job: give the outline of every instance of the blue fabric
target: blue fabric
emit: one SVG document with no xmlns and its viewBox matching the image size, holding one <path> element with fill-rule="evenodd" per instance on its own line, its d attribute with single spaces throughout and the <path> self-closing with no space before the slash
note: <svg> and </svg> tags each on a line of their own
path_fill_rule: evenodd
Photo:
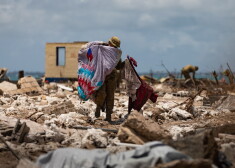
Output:
<svg viewBox="0 0 235 168">
<path fill-rule="evenodd" d="M 84 100 L 88 100 L 87 97 L 84 92 L 79 85 L 77 88 L 79 96 Z"/>
</svg>

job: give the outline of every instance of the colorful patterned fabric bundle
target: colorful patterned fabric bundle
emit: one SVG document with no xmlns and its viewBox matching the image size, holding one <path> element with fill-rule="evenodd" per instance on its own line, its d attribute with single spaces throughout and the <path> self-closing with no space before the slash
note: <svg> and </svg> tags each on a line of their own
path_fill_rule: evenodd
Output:
<svg viewBox="0 0 235 168">
<path fill-rule="evenodd" d="M 88 100 L 95 91 L 99 89 L 102 85 L 104 81 L 106 76 L 110 74 L 117 64 L 120 58 L 122 53 L 120 49 L 108 46 L 101 45 L 101 42 L 94 41 L 96 42 L 93 42 L 86 44 L 86 46 L 79 51 L 78 56 L 78 88 L 77 86 L 79 97 L 83 100 Z"/>
</svg>

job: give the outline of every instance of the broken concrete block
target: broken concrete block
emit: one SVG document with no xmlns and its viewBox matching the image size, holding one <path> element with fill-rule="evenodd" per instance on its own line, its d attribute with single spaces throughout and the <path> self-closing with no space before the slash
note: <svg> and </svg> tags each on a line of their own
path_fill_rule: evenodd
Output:
<svg viewBox="0 0 235 168">
<path fill-rule="evenodd" d="M 42 89 L 39 85 L 37 81 L 34 77 L 30 76 L 28 76 L 26 77 L 20 78 L 18 81 L 18 87 L 19 85 L 20 89 L 18 89 L 6 91 L 6 94 L 12 95 L 23 94 L 27 94 L 42 93 L 43 90 Z"/>
<path fill-rule="evenodd" d="M 58 121 L 60 124 L 61 125 L 68 127 L 72 127 L 78 125 L 84 124 L 87 122 L 79 118 L 83 117 L 84 116 L 75 112 L 70 112 L 66 114 L 62 114 L 58 117 Z"/>
<path fill-rule="evenodd" d="M 235 95 L 230 95 L 220 104 L 222 105 L 219 105 L 217 109 L 219 110 L 226 109 L 227 109 L 232 112 L 235 112 Z"/>
<path fill-rule="evenodd" d="M 151 111 L 144 111 L 143 114 L 144 117 L 147 118 L 151 118 L 153 116 L 153 112 Z"/>
<path fill-rule="evenodd" d="M 11 98 L 5 97 L 0 97 L 0 101 L 4 104 L 10 104 L 14 102 L 15 101 Z"/>
<path fill-rule="evenodd" d="M 172 94 L 166 93 L 163 97 L 163 98 L 168 99 L 172 99 L 174 96 Z"/>
<path fill-rule="evenodd" d="M 63 91 L 59 91 L 56 93 L 56 97 L 61 98 L 65 98 L 66 96 L 66 95 Z"/>
<path fill-rule="evenodd" d="M 14 115 L 13 116 L 17 114 L 18 112 L 18 110 L 14 107 L 10 107 L 6 109 L 5 114 L 8 116 Z"/>
<path fill-rule="evenodd" d="M 171 133 L 173 141 L 174 140 L 176 140 L 180 138 L 181 137 L 183 137 L 182 130 L 182 128 L 178 126 L 172 126 L 170 130 L 168 131 Z"/>
<path fill-rule="evenodd" d="M 131 130 L 131 132 L 135 132 L 133 133 L 140 137 L 139 138 L 140 140 L 141 138 L 144 142 L 156 140 L 161 140 L 170 137 L 168 131 L 164 129 L 159 125 L 157 123 L 150 119 L 145 119 L 143 115 L 136 111 L 133 111 L 128 117 L 126 121 L 121 125 L 121 127 L 125 127 Z M 121 133 L 118 133 L 118 135 L 121 135 Z"/>
<path fill-rule="evenodd" d="M 165 112 L 161 111 L 161 109 L 154 107 L 154 109 L 152 111 L 152 117 L 151 117 L 153 120 L 157 122 L 159 120 L 165 120 L 165 119 L 161 114 Z"/>
<path fill-rule="evenodd" d="M 208 111 L 204 111 L 202 114 L 202 116 L 215 116 L 221 113 L 221 111 L 215 110 L 206 110 Z"/>
<path fill-rule="evenodd" d="M 42 110 L 43 110 L 45 114 L 54 114 L 56 115 L 65 114 L 65 113 L 77 111 L 74 107 L 73 103 L 69 100 L 68 101 L 62 102 L 62 103 L 49 106 L 43 108 Z"/>
<path fill-rule="evenodd" d="M 202 158 L 211 160 L 216 162 L 217 161 L 218 151 L 217 144 L 214 138 L 215 136 L 213 132 L 213 131 L 208 130 L 197 134 L 188 136 L 183 138 L 180 138 L 176 140 L 166 140 L 169 142 L 164 142 L 171 146 L 180 151 L 190 156 L 195 159 L 199 159 Z"/>
<path fill-rule="evenodd" d="M 61 134 L 61 133 L 48 130 L 49 131 L 46 131 L 45 137 L 45 141 L 48 142 L 59 142 L 59 143 L 63 141 L 65 139 L 64 135 Z"/>
<path fill-rule="evenodd" d="M 169 120 L 170 118 L 169 113 L 165 112 L 161 113 L 160 112 L 158 119 L 165 120 Z"/>
<path fill-rule="evenodd" d="M 90 149 L 97 148 L 103 148 L 107 147 L 108 143 L 107 133 L 99 129 L 88 129 L 86 134 L 85 135 L 82 140 L 82 147 Z"/>
<path fill-rule="evenodd" d="M 65 138 L 65 136 L 59 132 L 58 131 L 54 131 L 47 129 L 46 131 L 42 132 L 37 132 L 33 134 L 29 134 L 25 140 L 25 142 L 30 143 L 34 143 L 32 142 L 39 144 L 44 144 L 50 142 L 57 142 L 61 143 Z"/>
<path fill-rule="evenodd" d="M 172 111 L 169 113 L 166 114 L 169 116 L 169 117 L 174 119 L 175 120 L 180 120 L 179 117 L 176 112 Z"/>
<path fill-rule="evenodd" d="M 68 145 L 72 147 L 81 148 L 82 140 L 87 132 L 87 130 L 71 130 L 73 131 L 69 131 L 69 135 L 66 136 L 64 141 L 60 143 L 63 144 Z"/>
<path fill-rule="evenodd" d="M 227 134 L 223 133 L 219 133 L 218 135 L 220 139 L 221 137 L 221 140 L 224 142 L 222 143 L 234 142 L 235 144 L 235 135 Z"/>
<path fill-rule="evenodd" d="M 191 134 L 195 132 L 195 128 L 194 130 L 193 126 L 172 126 L 169 130 L 169 131 L 171 135 L 173 140 L 176 140 L 185 136 L 186 135 L 187 135 Z"/>
<path fill-rule="evenodd" d="M 57 104 L 61 102 L 61 99 L 57 97 L 54 96 L 56 95 L 52 95 L 50 96 L 45 96 L 46 100 L 51 104 L 51 103 L 56 101 L 57 103 Z"/>
<path fill-rule="evenodd" d="M 94 111 L 91 109 L 86 109 L 82 107 L 78 107 L 77 109 L 77 113 L 87 116 L 92 112 L 90 111 Z"/>
<path fill-rule="evenodd" d="M 193 118 L 193 115 L 190 113 L 177 107 L 172 109 L 171 108 L 171 113 L 175 113 L 180 119 L 184 119 L 184 120 Z"/>
<path fill-rule="evenodd" d="M 126 127 L 120 127 L 118 133 L 118 135 L 117 135 L 120 141 L 123 142 L 137 144 L 144 144 L 145 141 L 146 140 L 140 137 L 132 130 Z"/>
<path fill-rule="evenodd" d="M 235 149 L 235 143 L 233 142 L 229 143 L 223 144 L 221 146 L 221 150 L 225 155 L 229 162 L 230 161 L 234 166 L 235 164 L 235 151 L 234 153 Z"/>
<path fill-rule="evenodd" d="M 163 103 L 159 103 L 159 105 L 157 107 L 161 109 L 163 111 L 169 112 L 167 111 L 169 111 L 177 105 L 179 105 L 177 103 L 170 101 L 169 102 Z"/>
<path fill-rule="evenodd" d="M 16 90 L 17 89 L 17 85 L 10 82 L 4 81 L 0 83 L 0 91 L 1 89 L 4 93 L 8 91 Z"/>
<path fill-rule="evenodd" d="M 58 119 L 59 118 L 54 117 L 56 118 L 53 118 L 49 120 L 45 120 L 44 123 L 48 128 L 54 131 L 57 131 L 58 129 L 58 125 L 59 127 L 60 123 Z"/>
<path fill-rule="evenodd" d="M 193 100 L 197 102 L 199 101 L 203 101 L 204 97 L 200 96 L 195 96 L 197 97 Z"/>
<path fill-rule="evenodd" d="M 176 93 L 183 97 L 191 95 L 189 93 L 189 91 L 186 91 L 183 90 L 179 91 Z"/>
</svg>

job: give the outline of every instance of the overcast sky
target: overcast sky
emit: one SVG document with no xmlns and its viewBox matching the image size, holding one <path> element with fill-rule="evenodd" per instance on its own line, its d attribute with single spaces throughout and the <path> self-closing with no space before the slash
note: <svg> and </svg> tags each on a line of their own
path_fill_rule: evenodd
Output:
<svg viewBox="0 0 235 168">
<path fill-rule="evenodd" d="M 179 70 L 185 65 L 190 64 L 199 66 L 199 71 L 206 71 L 219 70 L 220 66 L 227 67 L 227 61 L 234 72 L 235 70 L 235 0 L 67 0 L 0 0 L 0 67 L 5 67 L 12 71 L 18 70 L 33 71 L 44 71 L 45 59 L 45 42 L 52 42 L 94 41 L 95 40 L 107 41 L 113 35 L 120 37 L 121 41 L 121 48 L 123 52 L 122 58 L 125 59 L 127 54 L 135 58 L 138 63 L 138 72 L 147 72 L 151 69 L 155 71 L 164 69 L 161 65 L 162 61 L 170 71 Z"/>
</svg>

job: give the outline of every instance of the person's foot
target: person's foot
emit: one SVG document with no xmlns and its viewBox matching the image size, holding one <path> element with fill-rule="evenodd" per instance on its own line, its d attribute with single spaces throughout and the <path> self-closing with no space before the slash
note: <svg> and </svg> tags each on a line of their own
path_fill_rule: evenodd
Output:
<svg viewBox="0 0 235 168">
<path fill-rule="evenodd" d="M 106 112 L 106 116 L 105 121 L 111 122 L 112 121 L 111 118 L 111 114 Z"/>
<path fill-rule="evenodd" d="M 102 112 L 105 112 L 105 106 L 104 106 L 101 108 Z"/>
<path fill-rule="evenodd" d="M 111 117 L 107 117 L 103 120 L 110 122 L 112 122 Z"/>
<path fill-rule="evenodd" d="M 125 115 L 124 118 L 125 119 L 127 119 L 129 115 L 129 113 Z"/>
<path fill-rule="evenodd" d="M 101 108 L 97 107 L 95 113 L 95 117 L 98 118 L 100 117 L 100 109 Z"/>
</svg>

